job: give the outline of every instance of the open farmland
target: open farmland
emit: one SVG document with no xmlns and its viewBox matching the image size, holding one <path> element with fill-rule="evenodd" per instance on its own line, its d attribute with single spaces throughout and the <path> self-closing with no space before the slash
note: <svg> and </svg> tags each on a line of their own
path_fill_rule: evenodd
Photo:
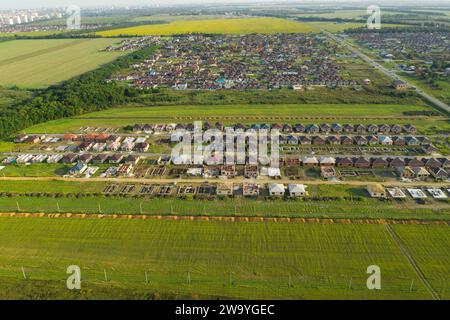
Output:
<svg viewBox="0 0 450 320">
<path fill-rule="evenodd" d="M 50 297 L 72 294 L 79 298 L 116 298 L 114 289 L 123 289 L 128 297 L 141 293 L 140 298 L 172 296 L 222 298 L 311 299 L 317 298 L 334 299 L 394 299 L 431 299 L 431 296 L 396 243 L 383 225 L 334 225 L 283 223 L 245 223 L 174 221 L 155 221 L 19 218 L 0 218 L 0 239 L 2 254 L 0 260 L 0 285 L 2 298 L 15 298 L 27 295 Z M 445 251 L 438 251 L 419 244 L 419 249 L 407 247 L 415 254 L 428 259 L 428 263 L 438 267 L 441 273 L 436 275 L 437 284 L 445 284 L 449 269 Z M 81 266 L 82 290 L 78 293 L 68 293 L 65 289 L 66 267 L 75 263 Z M 438 237 L 447 232 L 447 227 L 433 227 L 407 226 L 413 236 L 417 232 L 424 237 L 435 237 L 434 245 L 445 248 L 445 239 Z M 371 291 L 366 289 L 367 267 L 374 264 L 379 265 L 382 271 L 382 290 Z M 44 291 L 39 291 L 39 279 L 48 281 Z M 25 269 L 28 279 L 23 281 L 21 266 Z M 108 286 L 108 291 L 95 291 L 100 286 Z M 424 265 L 423 272 L 428 278 L 430 270 Z M 448 293 L 436 289 L 445 299 Z M 104 272 L 109 280 L 105 282 Z"/>
<path fill-rule="evenodd" d="M 112 52 L 100 52 L 100 50 L 117 42 L 117 39 L 54 39 L 50 40 L 20 40 L 8 41 L 0 43 L 0 85 L 5 86 L 11 86 L 15 85 L 26 88 L 40 88 L 55 84 L 86 72 L 93 69 L 114 59 L 124 53 Z"/>
<path fill-rule="evenodd" d="M 288 20 L 273 18 L 247 18 L 243 19 L 224 19 L 202 20 L 179 20 L 173 21 L 167 24 L 157 25 L 146 25 L 98 32 L 97 35 L 108 37 L 116 37 L 122 35 L 135 35 L 139 36 L 150 35 L 163 35 L 186 34 L 200 33 L 213 34 L 242 34 L 261 33 L 265 34 L 286 33 L 298 33 L 317 32 L 316 28 L 307 24 Z"/>
</svg>

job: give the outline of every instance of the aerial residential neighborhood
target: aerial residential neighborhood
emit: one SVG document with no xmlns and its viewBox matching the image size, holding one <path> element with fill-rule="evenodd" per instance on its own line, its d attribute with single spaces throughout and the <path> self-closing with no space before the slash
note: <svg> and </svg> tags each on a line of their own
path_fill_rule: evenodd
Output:
<svg viewBox="0 0 450 320">
<path fill-rule="evenodd" d="M 53 4 L 43 0 L 34 3 L 0 4 L 0 288 L 0 300 L 149 300 L 148 309 L 162 312 L 161 318 L 212 318 L 219 312 L 218 301 L 231 319 L 235 305 L 245 314 L 284 319 L 289 307 L 304 311 L 303 300 L 449 300 L 450 268 L 450 8 L 445 1 L 427 4 L 380 2 L 369 6 L 359 1 L 271 1 L 197 3 L 190 1 L 144 3 L 136 0 Z"/>
</svg>

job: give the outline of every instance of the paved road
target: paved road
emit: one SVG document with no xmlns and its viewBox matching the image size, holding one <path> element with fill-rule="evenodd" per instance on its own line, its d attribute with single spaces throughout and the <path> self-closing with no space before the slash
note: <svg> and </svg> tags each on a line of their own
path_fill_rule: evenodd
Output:
<svg viewBox="0 0 450 320">
<path fill-rule="evenodd" d="M 392 70 L 390 70 L 381 65 L 360 51 L 360 50 L 341 38 L 330 33 L 324 30 L 322 30 L 325 35 L 342 45 L 357 55 L 363 60 L 380 71 L 394 80 L 398 80 L 402 81 L 406 83 L 420 95 L 425 99 L 437 107 L 446 112 L 450 114 L 450 106 L 446 104 L 438 99 L 428 94 L 416 86 L 410 83 L 399 76 Z"/>
</svg>

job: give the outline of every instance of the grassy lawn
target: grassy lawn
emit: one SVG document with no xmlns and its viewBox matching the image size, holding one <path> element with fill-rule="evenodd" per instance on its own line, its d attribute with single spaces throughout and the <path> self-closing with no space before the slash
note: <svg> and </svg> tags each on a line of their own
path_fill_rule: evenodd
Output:
<svg viewBox="0 0 450 320">
<path fill-rule="evenodd" d="M 109 37 L 124 35 L 136 35 L 140 36 L 147 35 L 162 35 L 185 34 L 199 33 L 216 34 L 241 34 L 262 33 L 266 34 L 283 33 L 292 33 L 296 32 L 300 33 L 315 32 L 318 30 L 310 25 L 284 19 L 270 18 L 240 18 L 238 19 L 222 19 L 200 20 L 175 20 L 167 24 L 157 25 L 145 25 L 133 27 L 97 32 L 98 35 Z"/>
<path fill-rule="evenodd" d="M 191 122 L 195 120 L 214 121 L 219 120 L 224 123 L 233 123 L 240 122 L 244 123 L 265 122 L 300 122 L 304 123 L 325 122 L 331 122 L 392 124 L 397 123 L 401 124 L 412 123 L 424 131 L 429 129 L 432 131 L 449 130 L 450 125 L 446 119 L 440 119 L 414 118 L 397 120 L 396 117 L 406 118 L 402 113 L 406 111 L 431 111 L 431 107 L 414 105 L 387 105 L 337 104 L 333 105 L 317 104 L 309 104 L 271 105 L 214 105 L 135 107 L 121 107 L 83 115 L 78 117 L 62 119 L 39 124 L 22 131 L 30 133 L 56 133 L 73 132 L 83 126 L 118 127 L 130 125 L 137 123 L 170 122 Z M 298 120 L 298 118 L 318 117 L 322 119 Z"/>
<path fill-rule="evenodd" d="M 32 293 L 36 296 L 57 298 L 69 294 L 65 289 L 66 267 L 75 263 L 81 267 L 82 291 L 76 295 L 80 298 L 88 298 L 96 295 L 95 289 L 102 284 L 110 288 L 126 290 L 125 297 L 144 290 L 148 294 L 140 298 L 170 295 L 178 296 L 218 298 L 305 299 L 430 299 L 430 296 L 383 225 L 332 225 L 285 223 L 237 223 L 215 222 L 69 219 L 17 218 L 0 218 L 0 288 L 7 286 L 12 290 L 0 290 L 0 298 L 10 298 Z M 447 241 L 438 235 L 448 232 L 448 227 L 433 226 L 426 229 L 414 226 L 407 226 L 411 234 L 423 233 L 423 237 L 435 237 L 434 248 L 422 247 L 420 254 L 441 266 L 440 272 L 448 272 Z M 382 274 L 382 290 L 371 291 L 366 288 L 367 267 L 374 264 L 380 266 Z M 117 298 L 112 290 L 104 290 L 102 298 Z M 23 266 L 29 279 L 24 282 L 20 268 Z M 425 276 L 434 277 L 433 270 L 425 269 Z M 45 285 L 44 280 L 53 280 L 53 288 Z M 104 270 L 108 276 L 107 285 L 104 280 Z M 189 271 L 191 279 L 190 285 L 186 279 Z M 414 281 L 413 289 L 410 293 L 410 281 Z M 145 271 L 149 282 L 145 283 Z M 21 291 L 25 285 L 28 291 Z"/>
<path fill-rule="evenodd" d="M 49 40 L 22 40 L 8 41 L 0 43 L 0 85 L 7 86 L 15 85 L 26 88 L 40 88 L 55 84 L 86 72 L 113 60 L 124 53 L 114 52 L 100 52 L 99 50 L 103 49 L 109 45 L 116 43 L 117 39 L 53 39 Z"/>
</svg>

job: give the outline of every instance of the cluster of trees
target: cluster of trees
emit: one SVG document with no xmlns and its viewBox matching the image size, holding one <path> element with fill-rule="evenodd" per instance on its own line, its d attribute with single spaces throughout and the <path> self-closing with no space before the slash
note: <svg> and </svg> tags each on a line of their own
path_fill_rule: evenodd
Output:
<svg viewBox="0 0 450 320">
<path fill-rule="evenodd" d="M 35 124 L 51 120 L 79 115 L 84 113 L 98 111 L 117 105 L 132 101 L 138 94 L 136 90 L 127 86 L 113 82 L 104 81 L 114 73 L 124 68 L 126 68 L 131 64 L 145 59 L 155 48 L 147 48 L 119 58 L 103 67 L 67 81 L 60 85 L 50 87 L 40 92 L 34 97 L 27 100 L 2 109 L 0 117 L 0 137 L 6 137 L 20 130 Z"/>
</svg>

